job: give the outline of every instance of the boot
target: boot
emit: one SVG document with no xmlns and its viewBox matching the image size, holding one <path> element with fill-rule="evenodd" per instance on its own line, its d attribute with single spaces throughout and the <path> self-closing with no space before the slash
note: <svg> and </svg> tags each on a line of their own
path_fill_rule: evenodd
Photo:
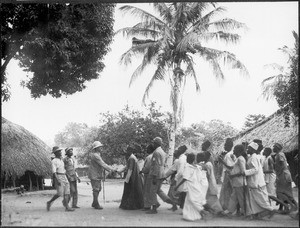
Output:
<svg viewBox="0 0 300 228">
<path fill-rule="evenodd" d="M 150 214 L 157 214 L 157 205 L 153 205 L 151 210 L 150 210 L 145 213 Z"/>
<path fill-rule="evenodd" d="M 81 208 L 77 206 L 78 198 L 78 197 L 75 193 L 72 197 L 72 208 Z"/>
<path fill-rule="evenodd" d="M 69 207 L 70 196 L 71 195 L 67 194 L 65 195 L 64 196 L 64 205 L 66 209 L 64 210 L 67 211 L 74 211 L 74 209 Z"/>
<path fill-rule="evenodd" d="M 52 202 L 53 202 L 58 198 L 60 197 L 58 195 L 54 195 L 51 200 L 46 203 L 47 207 L 46 205 L 47 211 L 50 211 L 50 209 Z"/>
<path fill-rule="evenodd" d="M 93 208 L 100 210 L 104 208 L 102 207 L 101 207 L 98 201 L 98 198 L 99 192 L 97 191 L 98 192 L 94 191 L 93 194 L 93 200 L 92 207 L 95 207 Z"/>
<path fill-rule="evenodd" d="M 98 198 L 99 192 L 95 191 L 93 191 L 93 201 L 91 206 L 94 207 L 98 204 L 100 204 L 98 202 Z"/>
</svg>

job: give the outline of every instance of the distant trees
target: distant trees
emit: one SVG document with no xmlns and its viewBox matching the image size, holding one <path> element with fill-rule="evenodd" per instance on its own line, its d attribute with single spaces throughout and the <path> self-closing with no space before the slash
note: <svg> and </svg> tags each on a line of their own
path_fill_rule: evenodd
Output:
<svg viewBox="0 0 300 228">
<path fill-rule="evenodd" d="M 108 163 L 124 163 L 124 157 L 123 153 L 127 146 L 137 144 L 142 147 L 142 152 L 139 156 L 146 157 L 146 148 L 151 142 L 154 137 L 158 136 L 162 138 L 164 143 L 162 147 L 167 152 L 169 147 L 168 143 L 168 139 L 170 135 L 170 124 L 171 120 L 170 113 L 165 113 L 160 111 L 160 107 L 156 107 L 156 103 L 153 102 L 147 106 L 147 111 L 144 113 L 135 110 L 127 106 L 122 110 L 116 114 L 108 113 L 100 113 L 100 125 L 97 127 L 89 127 L 85 124 L 79 123 L 70 123 L 65 127 L 63 131 L 58 133 L 55 137 L 55 143 L 60 146 L 65 147 L 71 146 L 74 147 L 79 147 L 79 153 L 77 156 L 79 164 L 87 164 L 92 143 L 99 139 L 103 145 L 103 156 Z M 207 139 L 211 141 L 213 148 L 218 147 L 224 142 L 225 138 L 234 136 L 239 132 L 228 123 L 225 123 L 220 120 L 213 120 L 207 123 L 203 122 L 191 125 L 191 127 L 181 128 L 176 140 L 176 147 L 184 144 L 200 152 L 202 142 Z"/>
<path fill-rule="evenodd" d="M 30 90 L 32 98 L 37 98 L 49 94 L 56 98 L 62 95 L 69 95 L 78 91 L 82 91 L 85 87 L 84 83 L 89 80 L 99 78 L 99 73 L 104 69 L 103 58 L 107 53 L 113 36 L 113 15 L 115 4 L 106 3 L 102 4 L 95 3 L 91 4 L 12 4 L 0 3 L 0 10 L 1 36 L 1 58 L 3 64 L 1 66 L 1 97 L 2 101 L 7 101 L 10 96 L 10 92 L 5 71 L 11 59 L 17 59 L 21 67 L 26 71 L 33 73 L 21 84 Z"/>
<path fill-rule="evenodd" d="M 86 141 L 86 137 L 90 129 L 87 125 L 88 124 L 80 123 L 76 123 L 72 122 L 67 124 L 63 131 L 55 135 L 55 144 L 61 147 L 83 147 Z"/>
<path fill-rule="evenodd" d="M 254 126 L 258 123 L 262 121 L 262 120 L 266 118 L 265 115 L 261 114 L 249 114 L 246 118 L 246 120 L 242 129 L 242 131 L 244 131 Z"/>
<path fill-rule="evenodd" d="M 284 54 L 288 56 L 288 68 L 275 63 L 267 65 L 267 67 L 271 67 L 274 69 L 278 70 L 278 74 L 273 75 L 263 80 L 262 85 L 263 89 L 263 93 L 264 98 L 268 99 L 275 98 L 280 108 L 284 111 L 286 120 L 285 122 L 286 126 L 289 126 L 289 117 L 292 112 L 294 116 L 299 117 L 299 93 L 298 84 L 299 76 L 298 72 L 299 56 L 299 37 L 297 33 L 293 30 L 293 34 L 295 41 L 293 49 L 286 46 L 279 48 Z"/>
</svg>

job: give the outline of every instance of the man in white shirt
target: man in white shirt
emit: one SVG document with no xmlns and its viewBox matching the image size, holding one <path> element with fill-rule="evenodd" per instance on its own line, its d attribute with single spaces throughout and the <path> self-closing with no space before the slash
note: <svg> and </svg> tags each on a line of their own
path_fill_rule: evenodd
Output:
<svg viewBox="0 0 300 228">
<path fill-rule="evenodd" d="M 63 195 L 63 201 L 62 201 L 65 208 L 65 211 L 74 211 L 74 209 L 70 208 L 68 204 L 70 200 L 70 187 L 69 182 L 66 176 L 66 171 L 64 167 L 64 163 L 62 159 L 62 155 L 61 151 L 62 149 L 56 146 L 55 146 L 51 152 L 55 154 L 55 158 L 51 161 L 52 163 L 52 172 L 54 177 L 54 181 L 57 192 L 52 198 L 51 200 L 47 202 L 47 211 L 49 211 L 52 203 L 58 198 Z"/>
</svg>

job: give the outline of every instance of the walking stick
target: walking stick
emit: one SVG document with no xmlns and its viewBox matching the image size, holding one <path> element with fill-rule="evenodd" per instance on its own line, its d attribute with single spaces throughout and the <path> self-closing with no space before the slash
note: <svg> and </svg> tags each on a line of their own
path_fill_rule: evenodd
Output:
<svg viewBox="0 0 300 228">
<path fill-rule="evenodd" d="M 105 205 L 105 170 L 103 170 L 103 174 L 104 176 L 102 182 L 103 180 L 103 200 Z"/>
</svg>

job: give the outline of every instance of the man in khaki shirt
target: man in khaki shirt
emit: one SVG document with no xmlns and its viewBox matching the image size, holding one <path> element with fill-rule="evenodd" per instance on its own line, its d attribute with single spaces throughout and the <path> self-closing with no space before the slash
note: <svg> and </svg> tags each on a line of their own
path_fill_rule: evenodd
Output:
<svg viewBox="0 0 300 228">
<path fill-rule="evenodd" d="M 77 180 L 79 184 L 80 182 L 80 180 L 77 174 L 76 169 L 75 160 L 73 156 L 73 148 L 68 147 L 65 150 L 66 157 L 63 160 L 65 165 L 66 175 L 70 185 L 70 193 L 72 200 L 72 208 L 79 208 L 77 205 L 78 199 Z"/>
<path fill-rule="evenodd" d="M 100 143 L 102 142 L 96 141 L 92 144 L 92 152 L 90 156 L 90 164 L 88 174 L 88 176 L 91 181 L 91 183 L 93 191 L 93 200 L 92 207 L 99 210 L 104 209 L 100 205 L 98 201 L 98 197 L 101 190 L 101 181 L 104 177 L 103 172 L 104 170 L 111 171 L 117 171 L 117 170 L 108 165 L 102 160 L 101 155 L 102 146 L 104 146 Z"/>
</svg>

